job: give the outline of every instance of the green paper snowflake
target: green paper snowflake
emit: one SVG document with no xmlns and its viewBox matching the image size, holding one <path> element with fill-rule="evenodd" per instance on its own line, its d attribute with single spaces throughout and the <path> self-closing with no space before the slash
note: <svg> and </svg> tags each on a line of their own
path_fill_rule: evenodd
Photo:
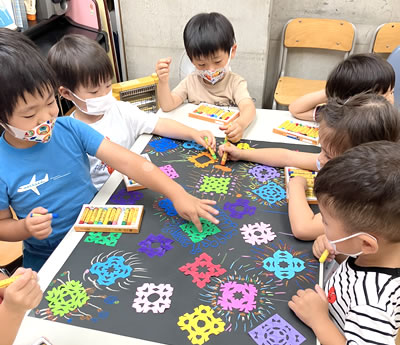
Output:
<svg viewBox="0 0 400 345">
<path fill-rule="evenodd" d="M 205 177 L 204 175 L 202 184 L 200 187 L 199 191 L 202 192 L 214 192 L 220 194 L 226 194 L 228 193 L 228 189 L 231 179 L 231 178 L 218 177 L 210 176 L 212 177 L 206 176 Z"/>
<path fill-rule="evenodd" d="M 194 243 L 200 242 L 208 236 L 213 235 L 220 232 L 221 231 L 216 225 L 205 219 L 201 218 L 200 219 L 202 226 L 203 231 L 200 233 L 192 222 L 190 222 L 180 225 L 180 227 L 190 238 Z"/>
<path fill-rule="evenodd" d="M 88 236 L 84 239 L 84 242 L 91 243 L 93 243 L 103 245 L 114 247 L 117 243 L 122 234 L 123 233 L 108 233 L 107 235 L 103 235 L 103 233 L 99 232 L 89 232 Z"/>
</svg>

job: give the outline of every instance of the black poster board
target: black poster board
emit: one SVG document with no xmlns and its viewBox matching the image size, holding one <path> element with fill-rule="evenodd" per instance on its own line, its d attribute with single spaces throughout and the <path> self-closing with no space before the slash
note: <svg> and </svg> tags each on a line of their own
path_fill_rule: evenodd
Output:
<svg viewBox="0 0 400 345">
<path fill-rule="evenodd" d="M 209 153 L 195 143 L 154 137 L 142 152 L 148 154 L 151 160 L 190 193 L 198 197 L 216 200 L 220 223 L 217 228 L 205 223 L 204 232 L 217 232 L 200 241 L 198 233 L 193 234 L 194 243 L 184 229 L 190 229 L 190 224 L 179 217 L 169 201 L 159 194 L 146 189 L 127 193 L 123 181 L 110 198 L 107 204 L 144 204 L 145 212 L 139 234 L 86 233 L 48 287 L 41 303 L 31 314 L 36 317 L 117 334 L 168 344 L 191 344 L 188 335 L 194 344 L 256 344 L 248 333 L 257 327 L 251 334 L 262 344 L 263 332 L 268 330 L 269 338 L 264 344 L 315 344 L 315 335 L 288 308 L 287 303 L 297 289 L 313 287 L 318 281 L 318 263 L 311 253 L 312 242 L 297 241 L 291 233 L 286 200 L 283 169 L 273 168 L 247 162 L 230 162 L 224 167 L 218 162 L 211 162 Z M 311 152 L 319 152 L 319 148 L 312 146 L 271 143 L 245 140 L 239 146 L 244 149 L 279 147 Z M 201 335 L 194 333 L 196 327 L 206 332 Z M 192 329 L 189 320 L 196 326 Z M 259 326 L 267 320 L 266 326 Z M 183 271 L 195 275 L 185 275 Z"/>
</svg>

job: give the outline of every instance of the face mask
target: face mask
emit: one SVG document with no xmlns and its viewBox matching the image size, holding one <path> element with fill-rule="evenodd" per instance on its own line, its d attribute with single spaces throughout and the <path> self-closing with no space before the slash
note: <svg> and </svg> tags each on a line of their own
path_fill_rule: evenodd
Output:
<svg viewBox="0 0 400 345">
<path fill-rule="evenodd" d="M 18 128 L 8 125 L 6 126 L 2 125 L 5 129 L 15 137 L 22 140 L 29 141 L 44 143 L 49 142 L 51 138 L 52 132 L 56 119 L 57 118 L 52 119 L 47 121 L 37 126 L 30 130 L 22 130 Z"/>
<path fill-rule="evenodd" d="M 230 69 L 229 64 L 230 64 L 232 47 L 229 54 L 229 57 L 227 63 L 224 67 L 217 69 L 213 71 L 209 70 L 197 70 L 198 75 L 199 75 L 205 80 L 209 82 L 213 85 L 215 84 L 219 81 L 223 79 L 223 78 Z"/>
<path fill-rule="evenodd" d="M 361 251 L 357 253 L 353 254 L 346 253 L 338 251 L 336 248 L 336 243 L 339 243 L 358 236 L 363 234 L 368 236 L 377 241 L 375 237 L 367 233 L 363 232 L 359 232 L 349 236 L 333 241 L 328 240 L 328 241 L 334 250 L 335 251 L 335 255 L 340 254 L 341 254 L 352 257 L 356 257 L 362 254 L 363 252 Z"/>
<path fill-rule="evenodd" d="M 112 95 L 112 89 L 108 94 L 104 96 L 86 99 L 86 100 L 82 99 L 71 91 L 70 92 L 77 98 L 81 101 L 86 103 L 86 109 L 88 110 L 84 110 L 78 106 L 75 102 L 73 102 L 78 109 L 84 114 L 97 116 L 98 115 L 102 115 L 109 110 L 116 101 L 116 100 Z"/>
</svg>

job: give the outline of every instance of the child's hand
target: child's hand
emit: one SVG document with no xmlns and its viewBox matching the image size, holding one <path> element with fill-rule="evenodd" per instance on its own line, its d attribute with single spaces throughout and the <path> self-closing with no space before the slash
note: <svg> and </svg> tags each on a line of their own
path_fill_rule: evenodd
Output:
<svg viewBox="0 0 400 345">
<path fill-rule="evenodd" d="M 293 296 L 291 301 L 289 301 L 288 305 L 290 309 L 294 312 L 301 321 L 311 328 L 319 325 L 324 324 L 325 320 L 329 320 L 328 303 L 325 293 L 322 288 L 318 285 L 315 286 L 315 291 L 311 289 L 302 290 L 298 290 L 296 295 Z"/>
<path fill-rule="evenodd" d="M 187 193 L 186 191 L 182 190 L 182 192 L 176 193 L 174 194 L 174 198 L 171 200 L 173 203 L 176 210 L 181 217 L 185 219 L 193 222 L 199 232 L 202 232 L 202 226 L 199 217 L 206 219 L 215 224 L 220 222 L 214 217 L 211 215 L 217 215 L 219 212 L 209 205 L 215 205 L 216 201 L 203 199 L 201 200 Z"/>
<path fill-rule="evenodd" d="M 169 56 L 168 58 L 164 58 L 159 60 L 156 65 L 156 72 L 161 83 L 167 83 L 169 79 L 169 73 L 170 65 L 172 60 Z"/>
<path fill-rule="evenodd" d="M 36 307 L 40 302 L 42 298 L 42 292 L 38 283 L 38 279 L 37 274 L 30 269 L 19 268 L 12 276 L 21 275 L 20 277 L 5 289 L 3 304 L 10 312 L 19 313 L 24 313 L 28 310 Z"/>
<path fill-rule="evenodd" d="M 233 122 L 230 123 L 230 124 L 222 126 L 219 127 L 220 130 L 224 131 L 226 136 L 227 136 L 229 141 L 235 143 L 239 141 L 242 137 L 245 129 L 244 126 L 237 121 Z"/>
<path fill-rule="evenodd" d="M 37 239 L 41 240 L 46 238 L 52 233 L 52 229 L 51 225 L 52 215 L 47 213 L 49 211 L 42 207 L 39 207 L 32 210 L 25 219 L 25 226 L 27 230 L 31 235 Z M 43 215 L 34 217 L 30 216 L 34 213 Z"/>
<path fill-rule="evenodd" d="M 304 177 L 300 176 L 296 176 L 291 178 L 290 179 L 289 184 L 289 188 L 290 190 L 291 186 L 299 186 L 303 187 L 304 191 L 306 191 L 308 187 L 307 185 L 307 181 Z M 291 187 L 294 188 L 296 187 Z"/>
<path fill-rule="evenodd" d="M 210 147 L 215 151 L 216 149 L 216 141 L 214 136 L 211 132 L 207 130 L 202 130 L 204 131 L 196 131 L 194 135 L 193 134 L 193 139 L 197 144 L 201 145 L 207 149 Z M 207 139 L 208 145 L 206 142 L 204 138 L 205 137 L 207 137 Z"/>
<path fill-rule="evenodd" d="M 324 249 L 328 249 L 329 253 L 329 255 L 327 259 L 328 263 L 334 259 L 335 255 L 334 251 L 332 247 L 329 243 L 327 239 L 325 234 L 318 236 L 315 240 L 313 244 L 313 248 L 312 248 L 314 256 L 319 259 L 324 251 L 326 250 Z"/>
<path fill-rule="evenodd" d="M 240 160 L 241 154 L 242 154 L 242 150 L 241 150 L 234 145 L 228 145 L 222 144 L 224 145 L 220 145 L 218 149 L 218 154 L 222 157 L 225 151 L 226 152 L 228 153 L 228 159 L 231 160 L 235 161 Z"/>
</svg>

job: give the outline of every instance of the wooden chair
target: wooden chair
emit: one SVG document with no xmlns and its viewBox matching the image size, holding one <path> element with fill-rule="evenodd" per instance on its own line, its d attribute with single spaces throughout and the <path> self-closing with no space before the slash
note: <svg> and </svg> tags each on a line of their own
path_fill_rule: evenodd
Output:
<svg viewBox="0 0 400 345">
<path fill-rule="evenodd" d="M 311 80 L 291 77 L 285 75 L 288 50 L 294 48 L 305 48 L 322 49 L 340 51 L 344 52 L 344 58 L 351 54 L 354 48 L 356 33 L 356 29 L 352 23 L 342 20 L 310 18 L 295 18 L 287 22 L 283 29 L 281 43 L 281 47 L 279 63 L 279 79 L 276 87 L 274 96 L 273 109 L 279 104 L 287 106 L 297 98 L 305 94 L 325 88 L 326 80 Z"/>
<path fill-rule="evenodd" d="M 400 45 L 400 22 L 392 22 L 390 23 L 386 23 L 378 26 L 375 32 L 370 44 L 369 51 L 373 53 L 390 54 L 396 47 Z"/>
</svg>

